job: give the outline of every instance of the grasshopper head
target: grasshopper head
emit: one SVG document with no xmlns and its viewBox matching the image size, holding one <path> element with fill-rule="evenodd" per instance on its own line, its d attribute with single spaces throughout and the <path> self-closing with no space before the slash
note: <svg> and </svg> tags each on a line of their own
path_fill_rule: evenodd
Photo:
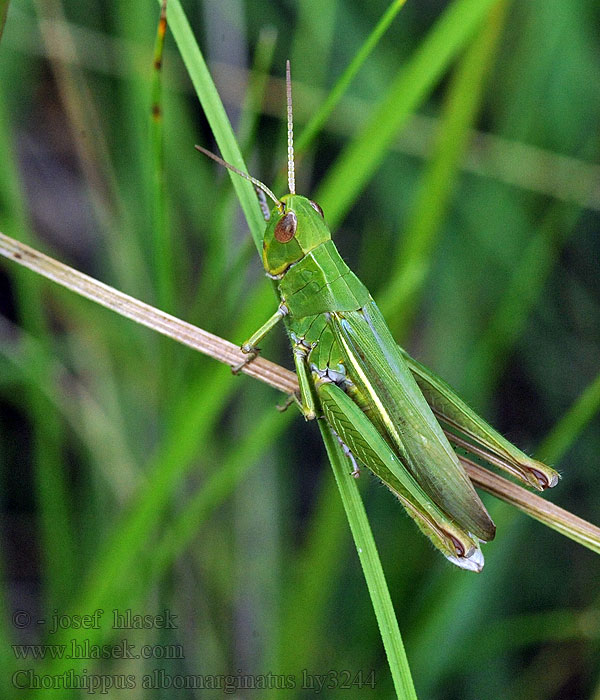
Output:
<svg viewBox="0 0 600 700">
<path fill-rule="evenodd" d="M 288 185 L 290 193 L 278 199 L 268 187 L 258 180 L 228 163 L 218 156 L 198 145 L 194 148 L 252 183 L 261 201 L 261 208 L 268 222 L 264 235 L 262 257 L 266 272 L 273 276 L 280 276 L 294 263 L 300 260 L 313 249 L 332 237 L 325 224 L 321 207 L 311 200 L 295 193 L 295 178 L 292 105 L 290 63 L 286 61 L 286 74 L 288 133 Z M 272 199 L 276 205 L 269 216 L 266 197 Z"/>
<path fill-rule="evenodd" d="M 292 92 L 290 62 L 286 61 L 287 118 L 288 124 L 288 184 L 290 194 L 283 196 L 272 212 L 263 239 L 263 248 L 262 255 L 264 267 L 268 274 L 275 276 L 281 275 L 294 263 L 300 260 L 313 249 L 331 237 L 323 219 L 323 211 L 319 205 L 305 197 L 295 194 L 295 177 L 293 131 Z"/>
<path fill-rule="evenodd" d="M 264 235 L 262 256 L 265 269 L 270 275 L 276 276 L 282 274 L 294 263 L 300 260 L 308 253 L 322 243 L 330 239 L 330 233 L 324 222 L 322 210 L 318 205 L 307 198 L 296 194 L 288 194 L 281 198 L 282 208 L 274 207 Z"/>
</svg>

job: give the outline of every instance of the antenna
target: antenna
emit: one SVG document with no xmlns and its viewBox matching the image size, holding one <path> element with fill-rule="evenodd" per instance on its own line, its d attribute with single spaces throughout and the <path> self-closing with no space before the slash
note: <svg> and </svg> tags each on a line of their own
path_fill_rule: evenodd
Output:
<svg viewBox="0 0 600 700">
<path fill-rule="evenodd" d="M 221 165 L 249 181 L 256 187 L 260 189 L 274 201 L 279 211 L 283 212 L 284 208 L 283 204 L 273 193 L 268 187 L 258 180 L 228 163 L 218 156 L 199 145 L 195 145 L 196 149 Z"/>
<path fill-rule="evenodd" d="M 286 84 L 287 106 L 288 138 L 288 185 L 290 194 L 295 194 L 295 179 L 294 156 L 293 131 L 292 91 L 290 61 L 286 60 Z"/>
</svg>

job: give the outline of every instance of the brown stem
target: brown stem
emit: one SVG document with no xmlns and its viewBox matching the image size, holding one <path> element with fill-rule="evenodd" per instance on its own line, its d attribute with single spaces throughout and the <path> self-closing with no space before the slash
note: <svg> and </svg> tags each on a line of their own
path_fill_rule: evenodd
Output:
<svg viewBox="0 0 600 700">
<path fill-rule="evenodd" d="M 57 283 L 120 314 L 232 367 L 239 366 L 246 357 L 236 345 L 121 292 L 50 257 L 0 232 L 0 254 L 7 257 Z M 294 373 L 268 360 L 259 357 L 242 368 L 242 372 L 288 394 L 294 393 L 299 387 Z"/>
<path fill-rule="evenodd" d="M 223 339 L 142 302 L 51 258 L 20 242 L 0 233 L 0 254 L 75 292 L 141 324 L 232 367 L 240 366 L 246 357 L 237 346 Z M 595 551 L 600 553 L 600 529 L 589 523 L 495 474 L 463 456 L 458 456 L 473 482 L 493 495 L 514 505 L 533 517 Z M 240 367 L 242 372 L 290 395 L 298 391 L 296 374 L 260 356 L 251 362 Z"/>
</svg>

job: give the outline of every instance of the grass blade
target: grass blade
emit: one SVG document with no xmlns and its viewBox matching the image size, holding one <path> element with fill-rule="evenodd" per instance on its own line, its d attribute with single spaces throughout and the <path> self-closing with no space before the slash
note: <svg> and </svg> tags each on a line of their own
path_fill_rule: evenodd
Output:
<svg viewBox="0 0 600 700">
<path fill-rule="evenodd" d="M 348 463 L 339 445 L 329 429 L 319 421 L 319 426 L 350 526 L 369 591 L 387 656 L 390 669 L 398 698 L 416 700 L 416 695 L 404 647 L 395 614 L 373 537 L 355 480 L 348 476 Z"/>
<path fill-rule="evenodd" d="M 166 0 L 162 2 L 154 49 L 152 87 L 152 101 L 150 119 L 150 143 L 152 158 L 152 189 L 151 193 L 153 206 L 152 226 L 153 230 L 153 266 L 157 288 L 157 305 L 166 311 L 174 312 L 174 286 L 172 253 L 173 247 L 170 239 L 166 208 L 164 157 L 163 111 L 162 100 L 162 72 L 163 54 L 166 30 Z"/>
<path fill-rule="evenodd" d="M 386 95 L 374 110 L 368 122 L 345 149 L 322 183 L 315 198 L 327 213 L 327 220 L 332 228 L 336 228 L 385 155 L 386 151 L 412 111 L 416 108 L 434 86 L 484 18 L 495 0 L 456 0 L 447 9 L 408 62 L 399 72 Z"/>
<path fill-rule="evenodd" d="M 458 170 L 481 105 L 486 76 L 495 56 L 495 52 L 502 30 L 508 2 L 503 0 L 494 6 L 482 28 L 456 69 L 447 92 L 445 103 L 438 126 L 438 138 L 432 158 L 423 175 L 398 253 L 386 287 L 378 298 L 378 302 L 392 330 L 398 338 L 402 338 L 417 311 L 419 292 L 423 287 L 432 262 L 432 253 L 450 200 Z"/>
<path fill-rule="evenodd" d="M 558 203 L 551 207 L 539 228 L 527 244 L 513 268 L 502 297 L 486 328 L 473 348 L 472 356 L 465 365 L 470 368 L 466 380 L 465 393 L 470 396 L 482 395 L 481 387 L 487 387 L 488 392 L 492 391 L 493 383 L 501 374 L 501 369 L 511 349 L 517 340 L 532 310 L 540 297 L 549 274 L 555 264 L 561 249 L 567 242 L 581 213 L 577 206 Z"/>
<path fill-rule="evenodd" d="M 0 39 L 2 38 L 2 34 L 4 29 L 9 4 L 9 0 L 0 0 Z"/>
<path fill-rule="evenodd" d="M 237 346 L 214 335 L 178 319 L 71 268 L 9 237 L 0 232 L 0 254 L 12 259 L 53 281 L 124 316 L 233 367 L 243 361 L 245 357 Z M 251 376 L 261 376 L 274 387 L 288 386 L 288 394 L 296 390 L 295 375 L 288 371 L 262 358 L 256 360 L 241 370 Z"/>
<path fill-rule="evenodd" d="M 55 411 L 49 409 L 48 402 L 35 388 L 27 386 L 25 394 L 25 407 L 32 425 L 31 438 L 35 485 L 35 498 L 39 507 L 41 549 L 43 560 L 43 580 L 45 601 L 50 607 L 61 604 L 72 588 L 76 568 L 75 539 L 72 527 L 70 494 L 64 462 L 64 433 L 62 423 Z M 37 338 L 44 351 L 42 361 L 31 367 L 34 384 L 45 384 L 51 374 L 50 361 L 52 342 L 48 321 L 45 314 L 41 287 L 37 278 L 22 274 L 23 270 L 11 270 L 14 274 L 16 310 L 21 326 Z M 13 151 L 12 134 L 5 109 L 4 95 L 0 94 L 0 131 L 10 137 L 0 140 L 0 159 L 3 165 L 0 175 L 0 202 L 9 225 L 18 230 L 29 239 L 33 238 L 27 217 L 23 183 L 16 166 L 18 159 Z M 57 531 L 61 533 L 60 537 L 55 536 Z"/>
<path fill-rule="evenodd" d="M 156 331 L 231 366 L 235 366 L 244 356 L 236 346 L 216 336 L 147 305 L 48 257 L 0 233 L 0 253 L 60 284 L 92 300 Z M 465 458 L 461 458 L 468 466 L 475 482 L 498 497 L 508 501 L 549 526 L 600 553 L 600 530 L 580 519 L 479 466 Z M 595 413 L 600 403 L 600 379 L 596 378 L 557 427 L 556 438 L 550 438 L 545 448 L 554 462 L 553 450 L 564 450 Z M 245 373 L 289 394 L 297 390 L 295 374 L 263 358 L 258 359 L 243 368 Z"/>
<path fill-rule="evenodd" d="M 303 153 L 310 145 L 323 128 L 329 117 L 356 75 L 407 0 L 394 0 L 384 13 L 378 23 L 357 52 L 344 72 L 317 111 L 311 118 L 304 128 L 296 142 L 296 149 L 298 154 Z"/>
<path fill-rule="evenodd" d="M 238 349 L 225 341 L 150 307 L 49 258 L 20 243 L 0 234 L 0 253 L 128 317 L 229 364 L 233 358 L 228 353 Z M 348 468 L 344 457 L 328 430 L 319 424 L 359 553 L 399 697 L 415 697 L 402 642 L 366 517 L 354 482 L 347 478 Z M 475 481 L 495 495 L 515 505 L 550 527 L 600 553 L 600 530 L 476 465 L 468 463 L 469 471 Z M 119 533 L 119 547 L 108 546 L 106 558 L 100 558 L 100 568 L 106 574 L 116 566 L 123 567 L 125 560 L 120 551 L 126 551 L 131 565 L 136 558 L 130 542 L 139 539 L 148 522 L 154 519 L 180 475 L 180 465 L 189 463 L 180 455 L 173 453 L 169 468 L 165 468 L 164 460 L 158 459 L 156 463 L 161 466 L 157 479 L 152 478 L 140 497 L 126 537 L 124 532 Z M 289 392 L 295 389 L 295 376 L 290 372 L 260 358 L 247 368 L 247 373 Z M 102 583 L 85 602 L 90 609 L 108 600 L 112 578 L 96 575 L 90 579 Z M 219 391 L 208 391 L 209 395 L 219 396 Z M 591 395 L 597 402 L 597 390 Z M 586 398 L 584 404 L 587 408 L 591 402 Z M 211 424 L 207 420 L 204 424 L 205 430 Z M 249 370 L 258 365 L 257 373 Z M 581 418 L 575 425 L 582 427 Z"/>
<path fill-rule="evenodd" d="M 540 445 L 537 452 L 542 458 L 558 462 L 574 442 L 576 438 L 600 409 L 600 372 L 588 386 L 557 424 L 553 428 Z"/>
<path fill-rule="evenodd" d="M 595 552 L 600 554 L 600 529 L 588 522 L 515 484 L 511 483 L 461 455 L 460 459 L 474 483 L 498 498 L 518 508 L 531 517 Z"/>
<path fill-rule="evenodd" d="M 167 13 L 169 26 L 177 43 L 180 52 L 220 150 L 223 158 L 237 168 L 248 172 L 232 129 L 218 93 L 188 22 L 179 0 L 170 0 Z M 264 222 L 252 184 L 230 172 L 232 182 L 257 248 L 260 253 L 262 244 L 261 237 L 264 226 Z"/>
</svg>

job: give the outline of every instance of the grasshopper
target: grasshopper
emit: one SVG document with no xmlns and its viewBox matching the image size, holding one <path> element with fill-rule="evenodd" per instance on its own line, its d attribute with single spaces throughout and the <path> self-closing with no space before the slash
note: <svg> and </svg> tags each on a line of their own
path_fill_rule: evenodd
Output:
<svg viewBox="0 0 600 700">
<path fill-rule="evenodd" d="M 290 62 L 286 66 L 288 138 L 288 193 L 278 199 L 268 187 L 200 146 L 195 148 L 254 184 L 267 223 L 263 237 L 262 260 L 267 276 L 274 280 L 280 300 L 277 310 L 241 347 L 249 362 L 257 355 L 259 342 L 283 319 L 291 343 L 300 392 L 294 398 L 306 420 L 323 418 L 345 451 L 355 477 L 360 474 L 359 463 L 369 468 L 396 496 L 425 535 L 447 559 L 463 569 L 480 572 L 484 562 L 480 544 L 494 539 L 495 527 L 441 425 L 445 425 L 453 443 L 489 461 L 541 491 L 559 481 L 557 471 L 525 455 L 469 408 L 444 381 L 414 360 L 396 344 L 379 309 L 364 285 L 343 261 L 332 239 L 319 204 L 295 192 L 295 177 Z M 271 212 L 266 205 L 266 196 L 275 202 Z"/>
</svg>

